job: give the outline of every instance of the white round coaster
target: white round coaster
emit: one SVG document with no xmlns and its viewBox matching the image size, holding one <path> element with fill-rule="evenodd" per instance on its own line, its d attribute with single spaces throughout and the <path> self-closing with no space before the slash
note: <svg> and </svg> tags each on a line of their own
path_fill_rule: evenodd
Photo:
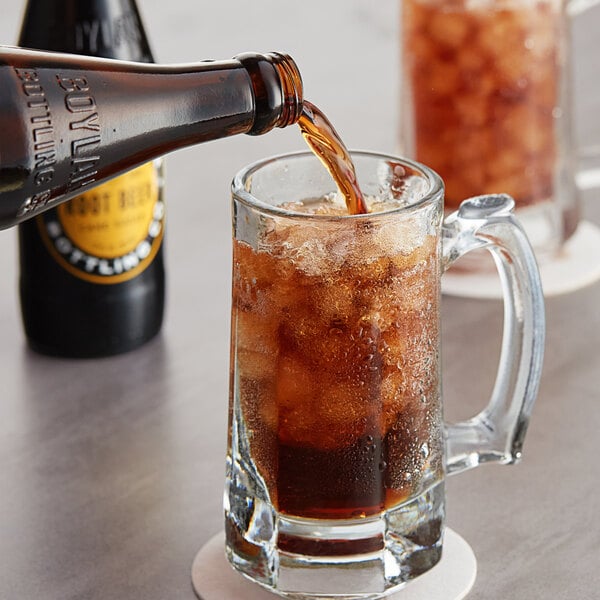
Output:
<svg viewBox="0 0 600 600">
<path fill-rule="evenodd" d="M 386 600 L 460 600 L 465 598 L 475 582 L 477 567 L 476 558 L 469 544 L 453 530 L 446 527 L 441 561 L 430 570 L 409 583 L 398 592 L 386 597 Z M 220 532 L 209 540 L 201 549 L 195 557 L 192 568 L 192 582 L 195 592 L 201 600 L 273 600 L 279 596 L 252 582 L 233 569 L 226 558 L 224 548 L 225 542 L 224 533 Z"/>
<path fill-rule="evenodd" d="M 540 261 L 539 266 L 544 296 L 548 297 L 572 292 L 600 280 L 600 228 L 586 220 L 579 223 L 576 233 L 565 244 L 558 256 Z M 502 297 L 499 279 L 490 257 L 491 270 L 483 272 L 449 271 L 442 276 L 442 292 L 447 295 L 474 298 L 485 298 L 494 299 Z"/>
</svg>

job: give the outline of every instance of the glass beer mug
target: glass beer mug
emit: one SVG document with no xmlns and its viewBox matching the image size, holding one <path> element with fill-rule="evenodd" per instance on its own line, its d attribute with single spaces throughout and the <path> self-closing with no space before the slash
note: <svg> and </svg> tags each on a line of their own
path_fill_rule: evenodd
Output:
<svg viewBox="0 0 600 600">
<path fill-rule="evenodd" d="M 401 152 L 428 165 L 440 174 L 446 184 L 446 210 L 455 210 L 463 199 L 474 195 L 504 192 L 515 198 L 518 215 L 538 256 L 553 255 L 575 231 L 580 219 L 580 204 L 576 182 L 578 168 L 572 123 L 572 72 L 570 60 L 570 17 L 595 4 L 596 0 L 401 0 L 401 47 L 402 73 L 400 109 Z"/>
<path fill-rule="evenodd" d="M 352 154 L 361 186 L 371 208 L 368 214 L 349 215 L 327 171 L 311 152 L 274 157 L 249 166 L 235 177 L 233 184 L 233 277 L 230 412 L 225 507 L 227 557 L 236 569 L 263 586 L 290 598 L 370 599 L 383 597 L 434 566 L 441 557 L 444 523 L 444 477 L 487 462 L 512 463 L 518 460 L 540 376 L 544 339 L 544 305 L 536 262 L 524 233 L 512 216 L 513 201 L 506 195 L 484 196 L 466 201 L 457 212 L 443 220 L 443 183 L 428 167 L 399 158 L 364 152 Z M 443 271 L 469 250 L 488 248 L 498 264 L 505 296 L 505 329 L 498 377 L 488 407 L 468 422 L 444 426 L 442 412 L 440 358 L 440 280 Z"/>
</svg>

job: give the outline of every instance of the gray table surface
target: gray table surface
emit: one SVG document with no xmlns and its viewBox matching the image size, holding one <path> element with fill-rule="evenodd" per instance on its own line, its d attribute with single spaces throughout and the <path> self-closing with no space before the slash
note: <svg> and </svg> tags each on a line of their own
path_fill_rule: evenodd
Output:
<svg viewBox="0 0 600 600">
<path fill-rule="evenodd" d="M 254 139 L 243 137 L 181 151 L 168 158 L 168 311 L 162 335 L 142 349 L 123 356 L 93 361 L 65 361 L 35 355 L 25 347 L 18 311 L 15 231 L 0 232 L 0 382 L 0 600 L 193 600 L 189 570 L 196 551 L 222 527 L 221 505 L 226 434 L 230 264 L 228 180 L 242 165 L 262 156 L 304 147 L 299 135 L 290 129 Z M 468 540 L 477 555 L 479 571 L 470 599 L 591 599 L 600 597 L 600 474 L 598 466 L 600 419 L 599 365 L 600 325 L 600 283 L 547 302 L 548 334 L 544 376 L 525 447 L 524 461 L 517 467 L 483 467 L 448 481 L 448 523 Z M 397 3 L 364 0 L 288 3 L 272 0 L 251 3 L 233 0 L 216 7 L 207 2 L 147 0 L 140 3 L 156 54 L 165 62 L 184 62 L 206 58 L 227 58 L 243 50 L 286 50 L 296 58 L 304 75 L 306 95 L 328 113 L 349 146 L 394 151 L 397 116 Z M 502 314 L 500 302 L 444 298 L 443 305 L 444 382 L 448 416 L 457 418 L 476 413 L 489 393 L 498 356 Z M 600 138 L 599 53 L 593 48 L 600 23 L 600 9 L 575 22 L 578 137 L 588 144 Z M 22 7 L 5 0 L 1 6 L 0 44 L 15 41 Z M 597 193 L 588 193 L 585 206 L 586 218 L 600 224 Z"/>
</svg>

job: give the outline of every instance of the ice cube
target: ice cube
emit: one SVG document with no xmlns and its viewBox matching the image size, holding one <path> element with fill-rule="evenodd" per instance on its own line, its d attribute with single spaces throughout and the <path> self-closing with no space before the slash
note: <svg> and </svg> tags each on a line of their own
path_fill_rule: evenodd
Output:
<svg viewBox="0 0 600 600">
<path fill-rule="evenodd" d="M 455 49 L 463 45 L 470 35 L 473 26 L 472 21 L 467 13 L 462 12 L 445 12 L 439 10 L 433 13 L 429 22 L 428 30 L 432 40 L 436 43 L 449 48 Z"/>
<path fill-rule="evenodd" d="M 458 116 L 459 126 L 468 129 L 474 127 L 476 128 L 484 126 L 490 117 L 489 103 L 486 97 L 476 93 L 471 93 L 463 92 L 455 97 L 453 101 Z"/>
</svg>

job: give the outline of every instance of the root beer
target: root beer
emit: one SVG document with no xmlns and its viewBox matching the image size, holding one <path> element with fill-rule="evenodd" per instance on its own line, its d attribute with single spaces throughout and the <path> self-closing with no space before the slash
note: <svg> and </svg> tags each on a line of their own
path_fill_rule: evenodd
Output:
<svg viewBox="0 0 600 600">
<path fill-rule="evenodd" d="M 447 208 L 453 210 L 467 197 L 488 193 L 505 192 L 514 197 L 518 207 L 535 205 L 550 200 L 556 192 L 555 170 L 559 155 L 557 131 L 561 108 L 560 70 L 564 60 L 562 3 L 557 0 L 491 2 L 458 0 L 404 0 L 402 4 L 402 38 L 405 84 L 403 111 L 407 120 L 408 143 L 416 159 L 437 171 L 445 182 Z"/>
<path fill-rule="evenodd" d="M 241 240 L 234 241 L 233 302 L 233 340 L 238 394 L 252 457 L 267 486 L 272 503 L 281 513 L 302 518 L 349 519 L 369 517 L 421 493 L 433 470 L 441 468 L 442 453 L 436 423 L 440 423 L 436 348 L 431 342 L 437 335 L 438 270 L 437 247 L 432 235 L 415 247 L 406 242 L 406 250 L 399 251 L 405 231 L 401 225 L 379 221 L 373 207 L 361 222 L 334 218 L 349 213 L 344 205 L 325 198 L 290 206 L 290 210 L 318 215 L 309 225 L 285 219 L 264 230 L 256 249 Z"/>
</svg>

